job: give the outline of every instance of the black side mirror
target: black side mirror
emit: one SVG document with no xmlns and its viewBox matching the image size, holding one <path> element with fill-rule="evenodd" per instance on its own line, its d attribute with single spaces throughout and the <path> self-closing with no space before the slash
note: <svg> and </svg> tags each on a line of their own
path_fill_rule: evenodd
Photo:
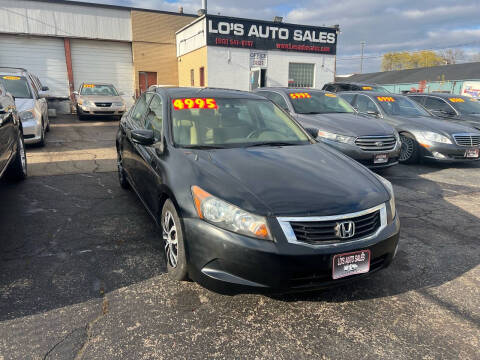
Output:
<svg viewBox="0 0 480 360">
<path fill-rule="evenodd" d="M 154 132 L 151 130 L 141 129 L 137 129 L 139 130 L 132 130 L 131 133 L 131 137 L 132 141 L 136 143 L 141 145 L 148 146 L 153 145 L 155 141 Z"/>
<path fill-rule="evenodd" d="M 379 117 L 380 114 L 376 111 L 370 110 L 366 112 L 368 113 L 367 114 L 372 116 Z"/>
<path fill-rule="evenodd" d="M 315 139 L 318 137 L 318 129 L 312 128 L 305 128 L 305 129 L 309 135 Z"/>
<path fill-rule="evenodd" d="M 42 91 L 48 91 L 49 89 L 50 88 L 46 86 L 42 86 L 41 92 Z"/>
</svg>

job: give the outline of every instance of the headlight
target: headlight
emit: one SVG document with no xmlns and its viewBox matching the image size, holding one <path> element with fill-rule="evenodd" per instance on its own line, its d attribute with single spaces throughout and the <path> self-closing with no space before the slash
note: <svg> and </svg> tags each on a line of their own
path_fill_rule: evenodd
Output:
<svg viewBox="0 0 480 360">
<path fill-rule="evenodd" d="M 84 101 L 83 104 L 83 106 L 88 107 L 92 107 L 96 105 L 91 101 Z"/>
<path fill-rule="evenodd" d="M 390 199 L 388 203 L 387 204 L 387 223 L 392 223 L 394 218 L 395 218 L 396 214 L 395 197 L 393 187 L 390 181 L 377 174 L 375 174 L 378 178 L 383 184 L 389 193 L 390 195 Z"/>
<path fill-rule="evenodd" d="M 422 142 L 421 139 L 423 139 L 429 142 L 434 142 L 448 144 L 452 144 L 452 141 L 447 137 L 438 133 L 426 131 L 416 133 L 418 139 L 419 137 L 420 142 Z"/>
<path fill-rule="evenodd" d="M 267 218 L 252 214 L 215 197 L 197 186 L 192 186 L 192 191 L 195 207 L 200 218 L 212 223 L 221 228 L 237 233 L 265 240 L 272 240 L 266 219 Z"/>
<path fill-rule="evenodd" d="M 34 116 L 33 111 L 22 111 L 24 112 L 20 112 L 20 119 L 23 121 L 29 120 L 34 118 Z"/>
<path fill-rule="evenodd" d="M 124 106 L 124 103 L 122 102 L 116 102 L 112 103 L 112 106 L 116 106 L 119 107 Z"/>
<path fill-rule="evenodd" d="M 319 129 L 318 134 L 319 137 L 334 141 L 345 143 L 353 143 L 355 138 L 348 136 L 343 135 L 327 132 Z"/>
</svg>

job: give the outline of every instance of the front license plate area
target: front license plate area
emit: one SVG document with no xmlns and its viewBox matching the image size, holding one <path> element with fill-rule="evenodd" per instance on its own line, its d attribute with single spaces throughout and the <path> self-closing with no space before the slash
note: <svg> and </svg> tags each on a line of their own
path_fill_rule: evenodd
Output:
<svg viewBox="0 0 480 360">
<path fill-rule="evenodd" d="M 478 158 L 479 156 L 479 149 L 467 149 L 465 153 L 465 157 L 468 158 Z"/>
<path fill-rule="evenodd" d="M 374 157 L 374 164 L 378 164 L 387 163 L 388 161 L 388 155 L 386 154 L 376 154 Z"/>
<path fill-rule="evenodd" d="M 370 250 L 362 250 L 349 253 L 339 254 L 335 255 L 333 258 L 332 275 L 333 279 L 338 279 L 350 276 L 369 272 L 370 268 L 370 260 L 371 254 Z"/>
</svg>

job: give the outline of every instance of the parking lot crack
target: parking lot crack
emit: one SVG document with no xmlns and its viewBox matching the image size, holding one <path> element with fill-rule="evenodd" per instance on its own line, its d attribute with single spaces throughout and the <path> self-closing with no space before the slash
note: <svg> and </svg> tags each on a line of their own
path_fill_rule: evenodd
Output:
<svg viewBox="0 0 480 360">
<path fill-rule="evenodd" d="M 94 319 L 87 324 L 85 328 L 86 333 L 86 337 L 85 341 L 75 357 L 75 360 L 79 360 L 83 358 L 84 353 L 87 348 L 93 337 L 93 329 L 96 323 L 100 321 L 107 313 L 108 315 L 109 308 L 109 304 L 106 295 L 103 295 L 102 308 L 101 313 Z"/>
</svg>

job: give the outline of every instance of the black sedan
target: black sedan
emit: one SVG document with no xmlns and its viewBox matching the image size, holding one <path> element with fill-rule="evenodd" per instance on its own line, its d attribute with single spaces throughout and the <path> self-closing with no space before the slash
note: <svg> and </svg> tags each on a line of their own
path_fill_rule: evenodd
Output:
<svg viewBox="0 0 480 360">
<path fill-rule="evenodd" d="M 11 180 L 16 181 L 25 179 L 27 175 L 27 164 L 21 122 L 16 109 L 15 103 L 11 95 L 7 93 L 4 87 L 0 83 L 0 179 L 4 176 Z"/>
<path fill-rule="evenodd" d="M 480 144 L 480 132 L 472 127 L 452 122 L 443 121 L 434 117 L 414 101 L 405 96 L 393 94 L 356 92 L 345 92 L 338 95 L 348 101 L 360 112 L 382 120 L 394 126 L 400 134 L 402 145 L 399 161 L 407 163 L 414 163 L 424 158 L 439 161 L 453 162 L 462 161 L 474 161 L 479 160 Z"/>
<path fill-rule="evenodd" d="M 255 92 L 268 98 L 293 116 L 303 127 L 316 130 L 318 138 L 324 142 L 370 168 L 383 168 L 392 166 L 397 164 L 401 146 L 398 132 L 390 125 L 384 122 L 356 112 L 350 104 L 333 93 L 310 89 L 286 88 L 261 88 Z"/>
<path fill-rule="evenodd" d="M 133 188 L 153 218 L 161 227 L 168 272 L 173 279 L 182 280 L 188 277 L 212 289 L 238 288 L 279 290 L 324 287 L 365 276 L 387 266 L 395 256 L 399 234 L 399 225 L 391 183 L 328 146 L 317 142 L 294 120 L 270 101 L 260 96 L 239 91 L 183 88 L 155 88 L 141 96 L 133 107 L 121 120 L 117 138 L 119 180 L 122 187 Z"/>
<path fill-rule="evenodd" d="M 439 93 L 424 93 L 420 94 L 414 94 L 408 95 L 409 98 L 417 102 L 425 108 L 433 115 L 445 120 L 456 122 L 460 124 L 467 125 L 479 130 L 480 130 L 480 101 L 471 97 Z"/>
</svg>

